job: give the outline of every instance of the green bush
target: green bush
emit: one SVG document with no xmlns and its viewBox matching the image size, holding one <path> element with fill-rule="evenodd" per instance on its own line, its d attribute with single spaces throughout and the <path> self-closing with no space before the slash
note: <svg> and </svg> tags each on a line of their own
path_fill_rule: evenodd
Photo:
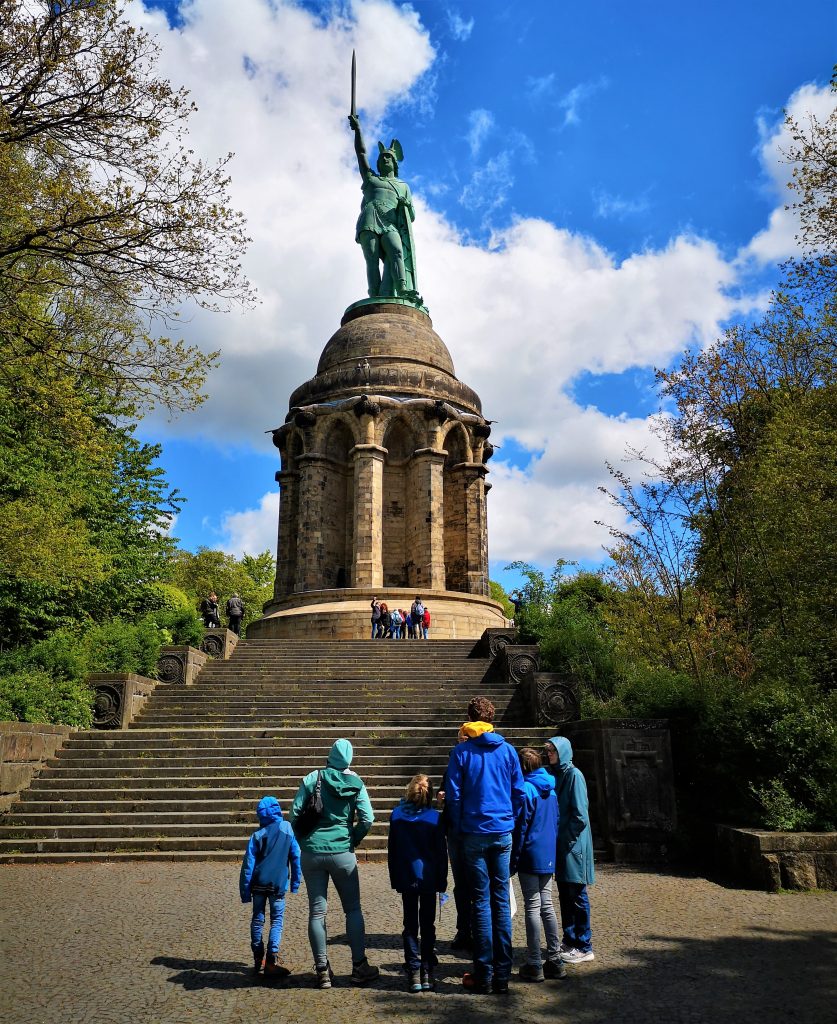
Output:
<svg viewBox="0 0 837 1024">
<path fill-rule="evenodd" d="M 0 676 L 0 720 L 51 723 L 89 728 L 92 719 L 93 690 L 78 680 L 56 679 L 42 669 L 32 668 Z"/>
<path fill-rule="evenodd" d="M 191 606 L 187 598 L 187 604 L 184 608 L 170 609 L 165 608 L 155 612 L 150 616 L 159 628 L 166 630 L 172 639 L 166 642 L 176 644 L 187 644 L 195 647 L 199 647 L 204 635 L 204 626 L 201 618 Z"/>
</svg>

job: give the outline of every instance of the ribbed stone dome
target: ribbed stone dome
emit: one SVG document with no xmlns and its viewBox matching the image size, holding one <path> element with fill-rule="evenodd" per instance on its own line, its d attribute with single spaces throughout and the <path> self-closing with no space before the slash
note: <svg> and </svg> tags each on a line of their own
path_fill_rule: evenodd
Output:
<svg viewBox="0 0 837 1024">
<path fill-rule="evenodd" d="M 388 396 L 396 399 L 429 398 L 449 402 L 464 411 L 481 415 L 481 403 L 476 393 L 456 378 L 452 360 L 446 345 L 434 330 L 429 315 L 414 306 L 392 302 L 364 302 L 347 310 L 340 327 L 326 344 L 319 361 L 316 375 L 296 389 L 290 397 L 290 409 L 326 402 L 332 402 L 367 393 Z"/>
<path fill-rule="evenodd" d="M 453 363 L 446 345 L 434 330 L 430 316 L 413 306 L 390 303 L 369 303 L 349 310 L 344 316 L 340 327 L 327 343 L 321 355 L 317 370 L 317 375 L 347 365 L 354 367 L 364 359 L 380 358 L 417 361 L 455 375 Z"/>
</svg>

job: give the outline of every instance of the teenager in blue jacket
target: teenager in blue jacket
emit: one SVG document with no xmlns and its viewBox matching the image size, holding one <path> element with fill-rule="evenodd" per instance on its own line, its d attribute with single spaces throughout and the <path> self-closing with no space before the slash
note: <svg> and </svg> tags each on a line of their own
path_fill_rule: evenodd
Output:
<svg viewBox="0 0 837 1024">
<path fill-rule="evenodd" d="M 547 978 L 563 978 L 567 973 L 560 956 L 560 940 L 557 920 L 552 901 L 552 880 L 555 867 L 559 815 L 554 778 L 541 766 L 541 754 L 529 746 L 518 751 L 524 781 L 525 801 L 523 813 L 515 830 L 512 857 L 512 872 L 517 871 L 524 901 L 527 952 L 526 961 L 519 971 L 520 979 L 531 982 L 542 982 Z M 545 962 L 541 955 L 541 923 L 546 940 L 547 954 Z"/>
<path fill-rule="evenodd" d="M 447 854 L 445 832 L 440 812 L 431 806 L 433 795 L 432 786 L 427 775 L 419 774 L 412 779 L 407 788 L 405 797 L 391 814 L 388 841 L 388 863 L 391 886 L 402 895 L 404 929 L 402 933 L 409 992 L 431 991 L 435 985 L 434 968 L 438 962 L 435 951 L 435 924 L 436 894 L 445 891 L 447 884 Z"/>
<path fill-rule="evenodd" d="M 594 960 L 592 940 L 589 897 L 586 889 L 595 882 L 592 835 L 590 825 L 587 789 L 583 773 L 573 764 L 573 753 L 570 741 L 564 737 L 554 736 L 545 745 L 550 770 L 556 779 L 556 790 L 559 808 L 559 825 L 555 877 L 558 889 L 563 931 L 561 956 L 565 963 L 579 963 Z"/>
<path fill-rule="evenodd" d="M 300 887 L 301 877 L 300 849 L 289 823 L 284 820 L 280 805 L 274 796 L 265 796 L 257 806 L 257 816 L 261 827 L 251 835 L 242 863 L 239 880 L 241 901 L 247 903 L 252 901 L 251 944 L 254 960 L 254 973 L 258 975 L 264 961 L 265 976 L 285 977 L 291 972 L 279 962 L 279 949 L 282 935 L 286 892 L 288 888 L 290 866 L 290 891 L 295 894 Z M 266 961 L 263 937 L 266 904 L 270 906 L 270 925 Z"/>
</svg>

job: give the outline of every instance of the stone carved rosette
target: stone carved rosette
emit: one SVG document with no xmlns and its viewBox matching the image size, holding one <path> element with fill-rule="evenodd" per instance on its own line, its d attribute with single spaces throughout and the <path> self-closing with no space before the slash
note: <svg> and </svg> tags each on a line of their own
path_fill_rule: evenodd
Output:
<svg viewBox="0 0 837 1024">
<path fill-rule="evenodd" d="M 577 684 L 573 681 L 554 673 L 532 672 L 525 681 L 526 694 L 530 713 L 540 726 L 560 727 L 579 718 L 580 708 Z"/>
<path fill-rule="evenodd" d="M 516 629 L 508 628 L 486 628 L 473 650 L 472 656 L 494 659 L 498 657 L 506 647 L 516 642 L 518 634 Z"/>
<path fill-rule="evenodd" d="M 125 696 L 125 682 L 112 682 L 96 683 L 92 721 L 93 727 L 97 729 L 118 729 L 121 725 Z"/>
<path fill-rule="evenodd" d="M 158 678 L 161 683 L 174 684 L 183 684 L 185 680 L 186 661 L 185 654 L 170 651 L 162 654 L 158 660 L 156 668 Z"/>
</svg>

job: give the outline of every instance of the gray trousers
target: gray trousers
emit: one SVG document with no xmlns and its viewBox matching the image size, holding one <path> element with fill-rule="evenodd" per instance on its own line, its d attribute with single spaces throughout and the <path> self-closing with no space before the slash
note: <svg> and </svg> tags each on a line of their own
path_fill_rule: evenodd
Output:
<svg viewBox="0 0 837 1024">
<path fill-rule="evenodd" d="M 527 943 L 526 964 L 537 967 L 542 967 L 541 944 L 541 923 L 545 934 L 548 960 L 558 960 L 559 956 L 560 937 L 557 919 L 552 900 L 552 874 L 530 874 L 519 870 L 518 875 L 524 902 L 524 914 Z"/>
</svg>

